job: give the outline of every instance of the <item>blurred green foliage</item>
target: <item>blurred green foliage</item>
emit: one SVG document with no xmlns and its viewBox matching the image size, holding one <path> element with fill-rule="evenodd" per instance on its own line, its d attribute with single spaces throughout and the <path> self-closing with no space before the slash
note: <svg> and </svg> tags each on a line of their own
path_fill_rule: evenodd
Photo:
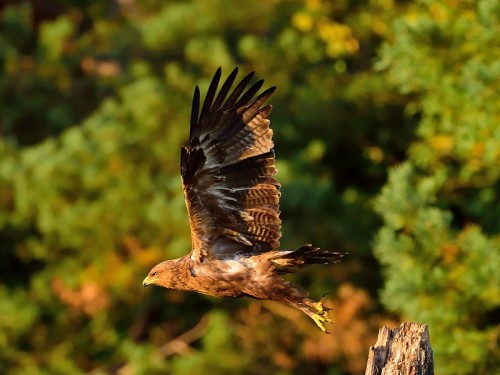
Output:
<svg viewBox="0 0 500 375">
<path fill-rule="evenodd" d="M 500 310 L 500 171 L 500 94 L 500 41 L 497 36 L 500 26 L 500 5 L 495 1 L 484 0 L 479 2 L 422 1 L 422 6 L 409 8 L 395 24 L 396 36 L 394 43 L 384 45 L 379 63 L 393 83 L 401 92 L 418 98 L 406 108 L 419 113 L 421 117 L 417 130 L 417 139 L 410 145 L 407 161 L 390 172 L 388 182 L 376 202 L 376 209 L 384 217 L 384 226 L 378 233 L 375 250 L 386 271 L 386 283 L 382 296 L 385 306 L 406 316 L 429 324 L 439 371 L 443 374 L 487 374 L 500 372 L 500 327 L 498 317 Z"/>
<path fill-rule="evenodd" d="M 412 2 L 387 0 L 343 1 L 248 1 L 92 1 L 82 2 L 22 2 L 1 6 L 0 24 L 0 374 L 132 373 L 226 374 L 305 373 L 352 374 L 363 373 L 368 351 L 381 325 L 404 319 L 430 324 L 437 374 L 487 374 L 499 371 L 498 334 L 500 244 L 500 201 L 499 53 L 498 37 L 500 8 L 495 0 L 466 1 L 446 0 Z M 301 313 L 273 303 L 210 298 L 194 294 L 142 288 L 141 282 L 151 266 L 164 259 L 185 255 L 190 249 L 189 229 L 179 175 L 179 149 L 187 137 L 191 97 L 195 83 L 204 92 L 219 65 L 226 75 L 237 65 L 243 73 L 253 71 L 279 89 L 271 100 L 279 179 L 282 184 L 283 248 L 294 248 L 306 242 L 351 253 L 341 265 L 308 269 L 292 277 L 317 297 L 329 290 L 337 321 L 331 335 L 324 335 Z"/>
</svg>

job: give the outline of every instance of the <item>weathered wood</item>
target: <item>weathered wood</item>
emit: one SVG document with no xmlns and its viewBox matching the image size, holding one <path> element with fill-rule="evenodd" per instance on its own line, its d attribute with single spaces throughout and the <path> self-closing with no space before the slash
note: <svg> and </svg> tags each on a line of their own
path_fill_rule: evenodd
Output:
<svg viewBox="0 0 500 375">
<path fill-rule="evenodd" d="M 367 366 L 365 375 L 434 375 L 433 357 L 427 325 L 415 323 L 404 323 L 398 328 L 391 329 L 386 326 L 380 329 L 376 344 L 370 348 Z"/>
</svg>

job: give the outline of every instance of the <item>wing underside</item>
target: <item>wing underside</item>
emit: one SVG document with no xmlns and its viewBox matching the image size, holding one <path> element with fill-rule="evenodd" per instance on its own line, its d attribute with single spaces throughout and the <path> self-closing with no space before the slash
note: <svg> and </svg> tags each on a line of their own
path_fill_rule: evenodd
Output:
<svg viewBox="0 0 500 375">
<path fill-rule="evenodd" d="M 200 97 L 199 88 L 195 89 L 191 119 L 189 144 L 181 151 L 181 172 L 191 228 L 193 255 L 200 260 L 207 256 L 222 258 L 271 250 L 279 246 L 281 224 L 279 206 L 280 186 L 274 177 L 276 172 L 272 136 L 268 116 L 273 108 L 269 105 L 263 106 L 274 91 L 274 86 L 256 95 L 263 84 L 262 80 L 257 82 L 245 91 L 254 73 L 245 76 L 230 93 L 237 74 L 237 68 L 232 72 L 216 95 L 221 73 L 220 68 L 216 73 L 210 85 L 200 112 Z"/>
</svg>

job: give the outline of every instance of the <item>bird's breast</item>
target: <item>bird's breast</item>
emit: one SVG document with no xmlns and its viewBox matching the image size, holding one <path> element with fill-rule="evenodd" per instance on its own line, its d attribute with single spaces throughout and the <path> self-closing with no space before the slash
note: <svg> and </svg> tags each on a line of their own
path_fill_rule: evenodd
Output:
<svg viewBox="0 0 500 375">
<path fill-rule="evenodd" d="M 211 260 L 191 265 L 190 270 L 191 277 L 189 283 L 193 290 L 208 295 L 226 297 L 238 297 L 244 295 L 244 288 L 248 282 L 252 282 L 252 278 L 253 271 L 252 267 L 245 263 L 237 260 Z"/>
</svg>

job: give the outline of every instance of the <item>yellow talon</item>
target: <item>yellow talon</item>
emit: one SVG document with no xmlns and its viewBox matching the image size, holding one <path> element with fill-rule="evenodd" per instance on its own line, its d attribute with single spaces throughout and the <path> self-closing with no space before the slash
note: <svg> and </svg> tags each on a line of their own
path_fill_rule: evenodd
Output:
<svg viewBox="0 0 500 375">
<path fill-rule="evenodd" d="M 318 314 L 323 315 L 332 309 L 329 308 L 324 306 L 324 304 L 326 301 L 327 292 L 322 297 L 320 301 L 316 303 L 316 306 L 315 306 L 318 312 Z"/>
<path fill-rule="evenodd" d="M 317 311 L 316 313 L 311 315 L 311 317 L 317 325 L 323 332 L 328 333 L 329 333 L 326 329 L 323 323 L 333 323 L 333 321 L 329 315 L 328 311 L 332 310 L 331 309 L 327 307 L 323 306 L 326 301 L 326 295 L 328 294 L 324 294 L 319 302 L 316 303 L 315 307 Z"/>
<path fill-rule="evenodd" d="M 325 322 L 328 323 L 333 323 L 333 320 L 331 319 L 326 311 L 323 311 L 322 314 L 315 314 L 311 315 L 311 317 L 317 325 L 323 332 L 328 333 L 329 333 L 326 329 L 323 323 Z"/>
</svg>

